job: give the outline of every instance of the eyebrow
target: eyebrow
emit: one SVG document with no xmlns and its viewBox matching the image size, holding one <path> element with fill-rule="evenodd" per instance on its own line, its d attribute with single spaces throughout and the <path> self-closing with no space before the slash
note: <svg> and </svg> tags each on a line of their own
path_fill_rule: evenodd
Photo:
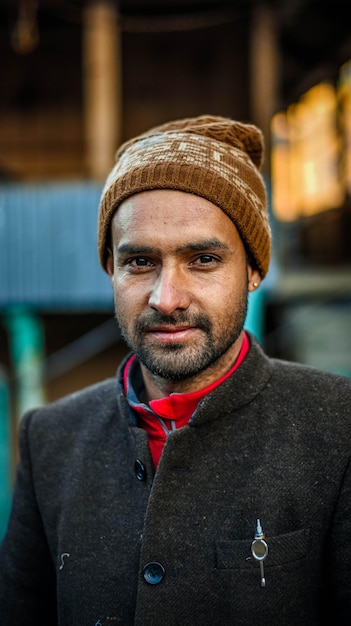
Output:
<svg viewBox="0 0 351 626">
<path fill-rule="evenodd" d="M 121 244 L 117 249 L 117 254 L 126 254 L 130 255 L 139 254 L 151 254 L 155 249 L 149 246 L 144 246 L 128 244 Z"/>
<path fill-rule="evenodd" d="M 176 248 L 176 253 L 191 251 L 199 252 L 204 251 L 225 250 L 229 250 L 228 245 L 216 238 L 212 238 L 196 242 L 184 244 Z M 117 254 L 127 255 L 144 254 L 151 254 L 159 251 L 151 246 L 127 244 L 121 244 L 117 249 Z"/>
<path fill-rule="evenodd" d="M 229 249 L 228 245 L 216 238 L 211 238 L 213 239 L 208 239 L 193 243 L 185 244 L 177 248 L 177 251 L 181 252 L 184 251 L 202 251 L 227 250 Z"/>
</svg>

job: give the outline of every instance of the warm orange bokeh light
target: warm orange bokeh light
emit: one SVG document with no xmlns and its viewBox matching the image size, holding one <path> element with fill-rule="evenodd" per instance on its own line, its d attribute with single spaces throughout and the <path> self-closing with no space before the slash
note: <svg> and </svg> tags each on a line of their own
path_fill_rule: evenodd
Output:
<svg viewBox="0 0 351 626">
<path fill-rule="evenodd" d="M 279 220 L 288 221 L 313 215 L 340 206 L 344 202 L 345 188 L 341 180 L 340 169 L 340 157 L 341 149 L 337 126 L 337 96 L 335 88 L 330 83 L 320 83 L 308 91 L 297 103 L 290 106 L 286 112 L 281 112 L 274 116 L 272 122 L 272 189 L 273 211 Z"/>
</svg>

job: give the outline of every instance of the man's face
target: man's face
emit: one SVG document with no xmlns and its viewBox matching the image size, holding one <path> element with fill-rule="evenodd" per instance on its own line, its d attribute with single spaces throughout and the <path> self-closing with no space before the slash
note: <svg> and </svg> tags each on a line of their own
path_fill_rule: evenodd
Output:
<svg viewBox="0 0 351 626">
<path fill-rule="evenodd" d="M 107 267 L 113 284 L 116 315 L 124 338 L 141 363 L 151 374 L 167 380 L 182 381 L 195 377 L 212 368 L 217 376 L 229 369 L 237 353 L 237 345 L 245 319 L 247 303 L 248 281 L 259 280 L 259 275 L 247 266 L 245 250 L 237 230 L 231 220 L 217 207 L 207 200 L 191 194 L 172 190 L 154 190 L 136 194 L 123 202 L 114 216 L 112 224 L 112 255 L 108 258 Z"/>
</svg>

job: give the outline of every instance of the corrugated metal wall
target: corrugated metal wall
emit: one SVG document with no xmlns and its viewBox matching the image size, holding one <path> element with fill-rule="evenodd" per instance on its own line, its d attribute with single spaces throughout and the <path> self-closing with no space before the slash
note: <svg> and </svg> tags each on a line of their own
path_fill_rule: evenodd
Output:
<svg viewBox="0 0 351 626">
<path fill-rule="evenodd" d="M 102 186 L 96 183 L 88 183 L 26 185 L 22 184 L 8 184 L 0 186 L 0 308 L 15 304 L 24 304 L 50 310 L 66 309 L 71 310 L 113 310 L 112 291 L 107 277 L 99 264 L 97 253 L 97 212 Z"/>
</svg>

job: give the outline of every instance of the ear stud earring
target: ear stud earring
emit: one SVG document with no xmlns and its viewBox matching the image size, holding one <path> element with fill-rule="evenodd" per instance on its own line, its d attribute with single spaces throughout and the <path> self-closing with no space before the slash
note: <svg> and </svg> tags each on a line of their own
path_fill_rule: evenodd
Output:
<svg viewBox="0 0 351 626">
<path fill-rule="evenodd" d="M 253 282 L 253 287 L 256 288 L 258 287 L 258 283 L 257 282 Z"/>
</svg>

